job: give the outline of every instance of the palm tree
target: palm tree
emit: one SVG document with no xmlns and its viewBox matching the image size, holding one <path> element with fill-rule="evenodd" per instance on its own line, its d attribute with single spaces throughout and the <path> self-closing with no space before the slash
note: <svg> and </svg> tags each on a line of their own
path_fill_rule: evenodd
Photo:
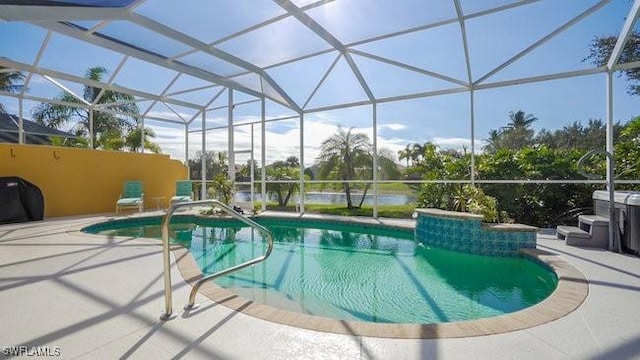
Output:
<svg viewBox="0 0 640 360">
<path fill-rule="evenodd" d="M 199 180 L 202 176 L 202 158 L 205 157 L 205 163 L 206 179 L 212 179 L 221 174 L 227 177 L 228 165 L 228 158 L 226 152 L 218 152 L 211 150 L 213 151 L 207 151 L 203 153 L 202 151 L 197 151 L 195 157 L 191 159 L 189 159 L 188 164 L 190 171 L 190 180 Z"/>
<path fill-rule="evenodd" d="M 140 127 L 137 127 L 128 134 L 127 135 L 124 141 L 124 146 L 128 148 L 131 152 L 138 152 L 142 143 L 141 134 L 142 132 Z M 149 140 L 149 138 L 155 138 L 155 132 L 151 129 L 145 127 L 144 132 L 144 148 L 149 150 L 153 153 L 157 154 L 161 153 L 161 149 L 159 145 Z"/>
<path fill-rule="evenodd" d="M 73 120 L 77 122 L 72 131 L 86 137 L 95 137 L 94 148 L 119 149 L 123 147 L 125 135 L 133 130 L 138 119 L 139 112 L 138 105 L 134 102 L 135 98 L 131 95 L 103 89 L 89 85 L 85 85 L 83 93 L 83 99 L 92 104 L 106 104 L 103 109 L 131 115 L 115 115 L 111 113 L 92 110 L 81 107 L 72 107 L 56 104 L 42 103 L 34 109 L 33 118 L 37 122 L 56 129 Z M 103 67 L 90 67 L 84 77 L 93 81 L 101 81 L 109 71 Z M 81 104 L 80 100 L 65 92 L 55 98 L 64 102 Z M 92 114 L 94 134 L 90 134 L 90 118 Z"/>
<path fill-rule="evenodd" d="M 412 154 L 412 149 L 411 144 L 407 144 L 404 150 L 402 150 L 398 151 L 398 157 L 400 161 L 406 159 L 407 165 L 407 169 L 409 166 L 409 161 L 411 160 Z"/>
<path fill-rule="evenodd" d="M 22 81 L 24 80 L 25 76 L 21 72 L 17 71 L 12 71 L 6 67 L 0 66 L 0 91 L 12 93 L 17 93 L 22 91 L 23 87 Z M 0 113 L 6 113 L 6 109 L 2 103 L 0 103 Z"/>
<path fill-rule="evenodd" d="M 300 162 L 298 157 L 294 156 L 289 156 L 283 161 L 281 160 L 277 161 L 266 167 L 266 176 L 268 181 L 277 181 L 266 184 L 266 191 L 269 195 L 270 198 L 275 198 L 278 202 L 278 207 L 286 207 L 288 203 L 296 193 L 299 193 L 300 188 L 299 184 L 300 178 Z M 305 174 L 305 180 L 309 176 Z"/>
<path fill-rule="evenodd" d="M 292 167 L 299 167 L 300 165 L 300 163 L 298 157 L 294 156 L 289 156 L 285 161 L 285 166 Z"/>
<path fill-rule="evenodd" d="M 267 168 L 267 181 L 288 181 L 286 182 L 275 182 L 266 184 L 266 190 L 269 195 L 276 198 L 279 207 L 286 207 L 292 196 L 299 192 L 300 187 L 299 184 L 300 174 L 299 167 L 286 165 L 288 163 L 280 161 Z"/>
<path fill-rule="evenodd" d="M 380 149 L 377 156 L 378 174 L 378 180 L 400 179 L 401 175 L 394 160 L 391 151 L 387 149 Z M 361 169 L 361 178 L 368 179 L 373 179 L 373 159 L 371 158 L 370 162 L 366 163 L 372 166 L 366 166 Z M 366 183 L 358 208 L 361 208 L 371 184 L 372 183 Z"/>
<path fill-rule="evenodd" d="M 359 173 L 358 169 L 362 169 L 367 167 L 371 167 L 371 146 L 368 136 L 363 133 L 352 133 L 353 127 L 346 131 L 339 126 L 336 134 L 324 140 L 321 145 L 321 151 L 318 157 L 320 164 L 320 177 L 324 179 L 329 179 L 342 180 L 342 186 L 347 199 L 347 208 L 352 210 L 353 206 L 351 196 L 351 186 L 348 180 L 355 180 Z"/>
<path fill-rule="evenodd" d="M 489 131 L 489 138 L 485 140 L 486 144 L 483 148 L 485 152 L 491 153 L 495 153 L 498 149 L 502 148 L 502 131 L 493 129 Z"/>
<path fill-rule="evenodd" d="M 487 144 L 484 146 L 484 150 L 490 153 L 494 153 L 503 148 L 514 150 L 517 150 L 534 143 L 534 130 L 530 127 L 532 123 L 538 120 L 533 114 L 526 114 L 524 111 L 520 110 L 516 112 L 511 111 L 509 114 L 509 121 L 506 126 L 503 127 L 498 130 L 491 130 L 489 134 L 489 139 L 485 140 Z"/>
<path fill-rule="evenodd" d="M 414 143 L 412 147 L 411 154 L 411 158 L 413 162 L 414 163 L 419 162 L 422 158 L 424 155 L 425 145 L 422 145 L 418 143 Z"/>
<path fill-rule="evenodd" d="M 538 120 L 533 114 L 527 114 L 523 111 L 519 110 L 520 111 L 508 113 L 510 121 L 507 125 L 504 134 L 506 134 L 507 144 L 508 147 L 515 150 L 532 144 L 533 142 L 534 130 L 529 127 L 534 122 Z"/>
<path fill-rule="evenodd" d="M 520 110 L 516 112 L 510 111 L 509 116 L 510 121 L 507 125 L 507 128 L 515 129 L 524 128 L 528 128 L 534 122 L 538 120 L 533 114 L 526 114 L 524 111 Z"/>
</svg>

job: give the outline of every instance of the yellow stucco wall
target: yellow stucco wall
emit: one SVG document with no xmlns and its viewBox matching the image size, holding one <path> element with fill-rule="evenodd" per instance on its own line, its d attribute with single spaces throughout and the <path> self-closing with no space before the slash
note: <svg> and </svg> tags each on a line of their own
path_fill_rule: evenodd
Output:
<svg viewBox="0 0 640 360">
<path fill-rule="evenodd" d="M 170 198 L 175 194 L 175 181 L 188 178 L 188 169 L 179 161 L 170 159 L 168 155 L 144 154 L 31 145 L 0 144 L 0 176 L 19 176 L 37 185 L 42 191 L 45 201 L 45 217 L 115 212 L 115 203 L 122 191 L 125 180 L 140 180 L 144 184 L 145 209 L 156 209 L 155 197 L 166 197 L 160 201 L 162 206 L 166 207 Z"/>
</svg>

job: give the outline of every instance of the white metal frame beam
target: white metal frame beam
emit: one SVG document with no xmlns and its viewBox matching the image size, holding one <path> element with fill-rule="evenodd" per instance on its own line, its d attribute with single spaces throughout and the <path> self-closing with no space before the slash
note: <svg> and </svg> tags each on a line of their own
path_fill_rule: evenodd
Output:
<svg viewBox="0 0 640 360">
<path fill-rule="evenodd" d="M 260 29 L 277 22 L 285 19 L 292 16 L 290 14 L 285 13 L 267 20 L 255 25 L 250 26 L 246 28 L 216 40 L 207 44 L 207 46 L 215 46 L 221 43 L 228 41 L 256 30 Z M 336 0 L 321 0 L 301 7 L 301 10 L 306 11 L 313 8 L 335 1 Z M 174 60 L 187 56 L 198 51 L 194 49 L 193 50 L 189 50 L 177 55 L 172 58 Z"/>
<path fill-rule="evenodd" d="M 629 37 L 633 30 L 637 20 L 640 13 L 640 0 L 635 0 L 633 5 L 628 15 L 618 38 L 611 55 L 607 63 L 607 70 L 612 71 L 617 63 L 627 42 Z"/>
<path fill-rule="evenodd" d="M 376 36 L 348 43 L 344 45 L 351 52 L 355 52 L 351 48 L 356 46 L 390 38 L 439 27 L 455 23 L 459 21 L 457 17 L 449 19 L 443 20 L 403 30 Z M 472 13 L 464 16 L 463 19 L 467 20 L 486 15 L 488 15 L 539 2 L 543 0 L 522 0 L 511 3 Z M 333 49 L 328 49 L 315 52 L 291 59 L 286 60 L 264 67 L 265 70 L 281 66 L 298 61 L 322 55 L 337 50 Z"/>
<path fill-rule="evenodd" d="M 373 101 L 372 106 L 372 151 L 373 155 L 372 160 L 372 170 L 373 192 L 374 196 L 373 203 L 373 218 L 378 218 L 378 205 L 379 189 L 378 185 L 379 179 L 378 163 L 379 159 L 378 142 L 377 143 L 378 133 L 377 108 L 377 103 Z"/>
<path fill-rule="evenodd" d="M 228 168 L 228 177 L 235 189 L 235 155 L 234 151 L 235 147 L 234 134 L 233 119 L 234 115 L 233 111 L 234 109 L 233 90 L 229 88 L 228 95 L 228 109 L 227 113 L 228 129 Z"/>
<path fill-rule="evenodd" d="M 69 6 L 36 6 L 14 5 L 0 5 L 1 18 L 8 21 L 18 21 L 29 22 L 34 21 L 38 22 L 43 21 L 50 21 L 54 19 L 58 21 L 70 21 L 119 19 L 125 16 L 128 10 L 124 8 L 87 7 Z"/>
<path fill-rule="evenodd" d="M 605 72 L 607 71 L 606 66 L 601 66 L 601 67 L 564 72 L 546 75 L 536 76 L 511 80 L 501 81 L 490 83 L 477 85 L 474 89 L 485 89 L 498 88 L 516 85 L 547 81 L 552 80 L 556 80 L 575 77 L 591 75 Z"/>
<path fill-rule="evenodd" d="M 376 41 L 408 34 L 442 26 L 449 25 L 460 21 L 457 15 L 456 17 L 422 25 L 398 31 L 372 37 L 345 44 L 346 47 L 352 47 Z M 484 10 L 468 14 L 463 16 L 463 20 L 467 20 L 482 16 L 496 13 L 531 4 L 538 2 L 543 0 L 520 0 L 507 4 Z"/>
<path fill-rule="evenodd" d="M 274 89 L 286 102 L 284 105 L 290 107 L 295 110 L 299 110 L 298 106 L 280 86 L 262 69 L 252 64 L 233 55 L 208 45 L 194 38 L 153 20 L 135 13 L 131 13 L 129 17 L 130 21 L 140 26 L 174 40 L 182 43 L 197 50 L 239 67 L 243 68 L 260 76 L 271 85 Z M 280 99 L 272 98 L 266 94 L 264 95 L 274 101 L 281 103 Z M 242 88 L 233 87 L 233 88 L 244 92 L 243 88 L 249 89 L 241 85 Z M 233 82 L 228 78 L 223 78 L 228 82 Z M 249 94 L 260 97 L 254 93 Z M 174 62 L 170 59 L 169 62 Z"/>
<path fill-rule="evenodd" d="M 31 95 L 27 94 L 23 95 L 13 93 L 4 91 L 0 91 L 0 96 L 4 96 L 16 98 L 21 98 L 32 101 L 42 102 L 54 104 L 71 107 L 78 108 L 89 108 L 85 105 L 80 103 L 72 103 L 54 99 L 49 99 L 41 97 Z"/>
<path fill-rule="evenodd" d="M 351 46 L 354 46 L 370 42 L 410 33 L 453 23 L 460 20 L 458 17 L 452 19 L 440 21 L 396 32 L 374 37 L 343 45 L 339 51 L 344 51 L 348 58 L 350 52 L 357 53 L 357 50 L 347 49 Z M 480 11 L 463 16 L 464 20 L 507 10 L 518 7 L 535 3 L 541 0 L 524 0 Z M 200 108 L 201 105 L 195 104 L 189 104 L 183 101 L 165 98 L 161 98 L 156 95 L 148 94 L 118 86 L 114 86 L 113 90 L 131 94 L 136 96 L 140 96 L 159 101 L 164 101 L 177 105 L 194 108 Z M 266 21 L 262 23 L 240 31 L 218 40 L 205 46 L 210 46 L 242 35 L 254 30 L 268 25 L 292 15 L 290 12 Z M 90 37 L 103 37 L 92 34 L 108 24 L 114 19 L 111 18 L 100 23 L 95 27 L 84 32 L 77 28 L 78 33 L 72 36 L 86 41 Z M 266 67 L 262 69 L 262 74 L 266 74 L 264 70 L 292 62 L 315 56 L 336 50 L 333 49 L 325 50 L 286 61 Z M 146 0 L 140 0 L 130 5 L 127 10 L 122 12 L 116 19 L 127 19 L 138 15 L 132 11 Z M 72 75 L 57 72 L 47 74 L 53 77 L 87 84 L 84 82 L 71 79 Z M 319 1 L 298 9 L 303 12 L 307 10 L 324 4 L 334 0 L 327 0 L 325 1 Z M 420 70 L 419 72 L 424 74 L 438 77 L 437 74 L 424 69 L 412 67 L 403 66 L 404 68 L 415 71 Z M 401 66 L 401 63 L 385 60 L 379 56 L 376 60 L 383 61 L 396 66 Z M 110 86 L 91 84 L 91 86 L 101 87 L 101 89 L 109 89 Z M 156 64 L 166 67 L 167 59 Z M 357 70 L 354 73 L 360 82 L 361 76 Z M 276 91 L 278 90 L 276 82 L 269 82 L 272 86 L 276 84 Z M 30 71 L 21 67 L 20 71 Z M 209 75 L 216 75 L 205 71 L 204 72 Z M 42 23 L 37 23 L 34 25 L 42 26 Z M 334 41 L 329 42 L 336 46 Z M 362 52 L 358 55 L 365 56 Z M 212 81 L 211 79 L 207 78 L 206 81 Z M 347 60 L 350 66 L 353 64 Z M 270 99 L 280 103 L 276 99 Z M 30 68 L 37 68 L 35 65 Z M 59 23 L 53 25 L 60 26 Z M 452 79 L 442 79 L 450 81 Z M 194 68 L 196 71 L 201 69 Z M 215 84 L 220 82 L 214 81 Z M 172 69 L 180 72 L 180 70 Z M 125 58 L 131 55 L 126 55 Z M 35 73 L 42 74 L 36 71 Z M 287 104 L 282 104 L 288 107 Z M 73 28 L 67 25 L 67 27 Z M 55 31 L 55 29 L 49 29 Z M 338 44 L 340 42 L 336 40 Z M 281 94 L 285 92 L 283 90 Z M 255 96 L 256 94 L 251 94 Z"/>
<path fill-rule="evenodd" d="M 304 215 L 305 211 L 305 201 L 306 199 L 304 195 L 306 193 L 305 186 L 305 168 L 304 164 L 305 158 L 305 152 L 304 148 L 305 144 L 304 139 L 304 112 L 300 112 L 299 117 L 299 146 L 300 150 L 299 163 L 299 193 L 299 213 Z"/>
<path fill-rule="evenodd" d="M 136 98 L 131 101 L 126 101 L 112 102 L 96 104 L 96 103 L 93 104 L 94 108 L 99 109 L 97 108 L 110 107 L 115 105 L 124 104 L 131 104 L 154 101 L 155 100 L 144 98 Z"/>
<path fill-rule="evenodd" d="M 454 78 L 435 72 L 416 67 L 408 64 L 393 60 L 380 56 L 372 54 L 363 51 L 352 49 L 347 50 L 353 54 L 354 54 L 391 65 L 398 67 L 427 76 L 432 77 L 459 85 L 468 87 L 470 85 L 468 83 L 458 79 Z"/>
<path fill-rule="evenodd" d="M 55 86 L 62 90 L 66 93 L 70 95 L 77 100 L 84 104 L 88 106 L 92 106 L 92 104 L 84 99 L 83 97 L 77 94 L 76 94 L 71 90 L 59 82 L 47 75 L 43 75 L 43 78 L 50 82 L 51 83 Z"/>
<path fill-rule="evenodd" d="M 565 31 L 585 18 L 599 10 L 613 0 L 602 0 L 589 8 L 570 20 L 549 33 L 500 65 L 493 69 L 476 81 L 475 80 L 474 85 L 478 85 L 518 60 Z"/>
<path fill-rule="evenodd" d="M 168 104 L 164 102 L 161 102 L 162 104 L 186 124 L 187 122 L 185 118 L 178 112 L 174 109 Z"/>
<path fill-rule="evenodd" d="M 173 85 L 180 77 L 183 73 L 177 73 L 169 83 L 165 87 L 162 91 L 159 96 L 164 97 L 168 91 Z M 143 116 L 147 115 L 151 110 L 160 100 L 153 100 L 152 102 L 143 113 Z"/>
<path fill-rule="evenodd" d="M 434 27 L 446 25 L 459 20 L 460 19 L 452 19 L 429 24 L 404 30 L 400 32 L 392 33 L 352 43 L 341 47 L 346 52 L 352 52 L 356 54 L 357 50 L 351 50 L 347 51 L 346 47 L 362 44 L 364 43 L 401 35 Z M 500 6 L 467 15 L 464 16 L 464 19 L 468 19 L 510 9 L 516 7 L 526 5 L 540 1 L 541 0 L 524 0 L 518 2 Z M 318 53 L 308 55 L 270 66 L 268 68 L 277 66 L 317 55 L 335 50 L 325 50 Z M 415 71 L 420 70 L 419 72 L 427 75 L 439 77 L 437 73 L 429 72 L 431 71 L 408 66 L 403 66 L 404 68 Z M 133 9 L 145 1 L 138 1 L 130 7 L 128 12 L 125 17 L 128 18 L 134 17 L 139 15 L 132 13 Z M 379 57 L 372 56 L 368 54 L 370 58 L 385 62 L 397 66 L 401 66 L 403 64 Z M 319 6 L 324 3 L 320 1 L 298 9 L 304 11 L 310 8 Z M 250 31 L 246 29 L 237 33 L 229 35 L 228 38 L 234 38 Z M 99 30 L 99 28 L 89 29 L 89 32 L 83 32 L 84 36 L 95 36 L 90 33 Z M 268 20 L 262 24 L 262 26 L 257 25 L 251 28 L 256 29 L 274 23 Z M 181 106 L 185 106 L 185 104 L 176 103 L 168 99 L 154 99 L 159 101 L 167 101 Z M 360 82 L 362 75 L 358 76 L 359 71 L 353 71 Z M 103 27 L 110 22 L 108 20 L 101 23 Z M 288 13 L 279 17 L 287 17 L 292 15 Z M 155 98 L 146 95 L 137 95 L 140 96 L 144 96 L 153 99 Z M 443 80 L 451 81 L 456 79 L 450 79 L 444 78 Z M 186 106 L 197 108 L 199 105 L 192 104 L 196 106 Z M 350 66 L 354 65 L 347 59 Z M 367 56 L 360 52 L 360 56 Z M 275 84 L 275 82 L 270 82 L 271 86 Z M 217 42 L 214 43 L 222 42 L 222 39 Z M 61 76 L 57 76 L 55 77 L 62 78 Z M 124 92 L 131 93 L 128 91 L 122 91 Z M 101 88 L 105 90 L 105 87 Z"/>
<path fill-rule="evenodd" d="M 616 64 L 613 66 L 613 70 L 625 70 L 629 69 L 638 68 L 640 67 L 640 61 L 634 61 L 632 62 L 620 64 Z"/>
<path fill-rule="evenodd" d="M 214 84 L 210 84 L 212 85 L 207 85 L 191 88 L 178 91 L 172 92 L 165 94 L 165 96 L 170 97 L 172 96 L 184 94 L 208 89 L 212 89 L 216 87 L 220 87 L 220 85 Z"/>
<path fill-rule="evenodd" d="M 324 82 L 338 62 L 342 56 L 342 54 L 338 54 L 338 55 L 334 60 L 325 73 L 316 86 L 310 94 L 304 104 L 302 108 L 305 109 L 313 97 Z"/>
<path fill-rule="evenodd" d="M 185 124 L 184 122 L 170 119 L 158 117 L 151 115 L 147 115 L 143 117 L 145 119 L 175 124 L 183 125 Z M 93 109 L 97 112 L 103 112 L 112 114 L 116 115 L 129 116 L 134 116 L 134 115 L 123 112 L 111 110 L 111 109 Z"/>
<path fill-rule="evenodd" d="M 110 77 L 107 81 L 106 83 L 107 85 L 111 85 L 129 58 L 129 56 L 125 55 L 112 73 Z M 93 106 L 97 105 L 100 100 L 105 93 L 106 89 L 105 87 L 101 88 L 101 89 L 93 102 Z"/>
<path fill-rule="evenodd" d="M 379 104 L 382 103 L 390 102 L 420 98 L 424 98 L 434 96 L 459 93 L 469 91 L 468 87 L 463 87 L 446 89 L 427 92 L 416 93 L 382 98 L 375 99 L 375 102 Z M 305 113 L 317 112 L 334 110 L 343 108 L 360 106 L 372 104 L 374 102 L 367 100 L 353 102 L 308 109 L 305 109 Z"/>
<path fill-rule="evenodd" d="M 29 72 L 23 84 L 22 89 L 20 93 L 19 101 L 19 128 L 18 139 L 20 144 L 23 144 L 25 140 L 24 125 L 24 104 L 23 100 L 33 76 L 33 72 Z M 53 34 L 51 31 L 48 31 L 43 40 L 36 56 L 33 62 L 33 66 L 37 66 L 39 63 L 46 49 Z"/>
<path fill-rule="evenodd" d="M 355 46 L 371 42 L 385 39 L 450 24 L 457 22 L 458 18 L 456 17 L 410 28 L 403 30 L 376 36 L 346 44 L 345 47 L 349 48 Z M 208 44 L 208 46 L 214 46 L 261 28 L 292 16 L 288 13 L 281 15 L 244 29 L 219 39 Z M 507 4 L 469 14 L 464 16 L 464 20 L 467 20 L 482 16 L 504 11 L 538 2 L 543 0 L 521 0 Z M 323 54 L 328 52 L 335 51 L 335 49 L 328 49 L 301 56 L 297 58 L 286 60 L 278 63 L 263 67 L 264 70 Z M 310 9 L 330 3 L 336 0 L 322 0 L 299 8 L 305 12 Z M 190 50 L 170 58 L 174 60 L 194 53 L 198 50 Z"/>
<path fill-rule="evenodd" d="M 372 92 L 354 61 L 351 55 L 347 50 L 346 46 L 343 44 L 328 31 L 307 14 L 289 0 L 272 0 L 299 21 L 303 25 L 308 28 L 342 54 L 353 72 L 370 101 L 374 101 L 375 97 Z"/>
<path fill-rule="evenodd" d="M 126 43 L 118 41 L 105 36 L 94 34 L 89 34 L 81 30 L 74 26 L 63 23 L 35 23 L 33 24 L 83 41 L 87 41 L 95 45 L 120 53 L 131 56 L 150 63 L 175 71 L 184 73 L 204 80 L 223 85 L 230 88 L 241 91 L 253 96 L 260 97 L 261 93 L 246 87 L 236 82 L 205 70 L 174 61 L 155 53 L 141 49 Z M 276 99 L 271 99 L 280 103 L 282 102 Z M 283 105 L 289 107 L 288 103 Z"/>
<path fill-rule="evenodd" d="M 38 66 L 41 59 L 44 53 L 53 34 L 53 32 L 49 31 L 48 31 L 44 38 L 39 50 L 32 64 L 34 66 Z M 33 74 L 31 71 L 27 76 L 24 82 L 21 93 L 23 96 L 26 92 L 30 83 Z"/>
<path fill-rule="evenodd" d="M 88 109 L 90 108 L 84 104 L 80 103 L 72 103 L 58 100 L 54 99 L 49 99 L 36 96 L 26 95 L 23 96 L 18 94 L 11 93 L 3 91 L 0 91 L 0 96 L 4 96 L 33 101 L 54 104 L 70 107 Z M 109 113 L 117 115 L 130 116 L 135 116 L 135 114 L 120 112 L 109 109 L 94 107 L 93 109 L 96 111 Z M 185 123 L 169 119 L 157 117 L 149 115 L 143 116 L 147 119 L 151 119 L 157 121 L 181 124 Z"/>
<path fill-rule="evenodd" d="M 268 123 L 272 122 L 299 119 L 299 115 L 292 115 L 294 116 L 281 117 L 269 119 L 265 119 L 264 123 Z M 233 127 L 236 128 L 258 124 L 262 124 L 262 120 L 256 120 L 252 121 L 238 124 L 234 124 Z M 226 129 L 228 125 L 221 125 L 219 126 L 209 127 L 204 130 L 210 131 L 213 130 L 219 130 Z M 197 133 L 201 131 L 200 129 L 196 129 L 188 131 L 191 133 Z"/>
<path fill-rule="evenodd" d="M 196 104 L 176 99 L 168 98 L 164 98 L 157 95 L 113 84 L 110 85 L 105 83 L 96 81 L 82 77 L 40 67 L 22 63 L 6 59 L 0 57 L 0 66 L 4 66 L 13 68 L 17 70 L 37 74 L 42 76 L 47 75 L 53 78 L 63 80 L 69 81 L 93 87 L 104 88 L 108 90 L 124 93 L 153 100 L 157 100 L 169 102 L 173 104 L 190 108 L 199 109 L 203 106 Z"/>
<path fill-rule="evenodd" d="M 261 151 L 261 181 L 260 179 L 261 187 L 261 210 L 264 211 L 266 210 L 266 204 L 267 200 L 266 191 L 266 107 L 265 100 L 264 96 L 261 100 Z"/>
<path fill-rule="evenodd" d="M 232 106 L 234 107 L 242 105 L 254 103 L 259 102 L 262 100 L 260 99 L 256 99 L 254 100 L 248 100 L 240 102 L 234 103 Z M 219 106 L 210 108 L 206 108 L 205 111 L 210 112 L 208 111 L 213 111 L 217 110 L 224 109 L 228 108 L 229 105 L 223 105 Z"/>
<path fill-rule="evenodd" d="M 226 88 L 222 88 L 213 96 L 211 100 L 210 100 L 200 109 L 199 113 L 195 114 L 187 123 L 187 125 L 189 125 L 198 117 L 200 113 L 205 112 L 206 112 L 206 108 L 209 106 L 223 94 L 225 90 L 229 90 Z"/>
<path fill-rule="evenodd" d="M 454 3 L 458 20 L 460 27 L 461 34 L 466 66 L 468 83 L 471 90 L 473 89 L 473 82 L 471 68 L 471 64 L 468 45 L 467 38 L 466 27 L 463 10 L 459 0 L 454 0 Z"/>
</svg>

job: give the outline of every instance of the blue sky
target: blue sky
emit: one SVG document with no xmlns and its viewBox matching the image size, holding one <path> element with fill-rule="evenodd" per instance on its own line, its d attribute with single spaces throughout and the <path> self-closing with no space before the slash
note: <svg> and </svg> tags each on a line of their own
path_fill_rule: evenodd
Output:
<svg viewBox="0 0 640 360">
<path fill-rule="evenodd" d="M 451 0 L 425 1 L 337 0 L 306 12 L 318 23 L 331 31 L 337 39 L 354 50 L 400 62 L 466 82 L 467 72 L 459 23 L 454 23 L 379 41 L 350 46 L 363 39 L 413 26 L 445 20 L 456 16 Z M 522 110 L 538 117 L 535 128 L 557 129 L 574 122 L 606 117 L 606 75 L 598 74 L 582 77 L 475 91 L 475 146 L 480 147 L 489 130 L 505 125 L 510 111 Z M 329 45 L 295 20 L 289 17 L 247 34 L 214 44 L 218 48 L 263 68 L 301 106 L 306 103 L 313 90 L 339 55 L 335 50 L 298 62 L 272 67 L 279 62 L 313 52 L 331 49 Z M 477 80 L 548 33 L 598 2 L 594 0 L 543 0 L 536 3 L 466 21 L 472 79 Z M 409 143 L 432 141 L 444 148 L 459 148 L 470 143 L 470 97 L 468 92 L 394 102 L 378 104 L 378 144 L 395 152 Z M 613 0 L 598 11 L 491 77 L 485 83 L 591 68 L 592 64 L 583 61 L 593 36 L 619 33 L 631 5 L 629 0 Z M 207 44 L 285 12 L 273 2 L 188 0 L 168 3 L 150 0 L 135 10 L 140 14 L 170 26 Z M 455 88 L 457 84 L 397 67 L 354 53 L 353 58 L 376 98 Z M 41 67 L 82 76 L 87 67 L 99 65 L 114 70 L 123 58 L 121 54 L 54 33 L 40 62 Z M 320 142 L 334 131 L 337 124 L 373 135 L 371 105 L 354 108 L 310 113 L 305 116 L 305 163 L 313 163 Z M 306 107 L 310 109 L 366 99 L 366 95 L 344 58 L 340 58 Z M 33 62 L 46 33 L 42 28 L 24 23 L 0 22 L 0 46 L 0 56 L 28 64 Z M 131 57 L 114 80 L 116 84 L 147 92 L 160 93 L 177 73 Z M 101 30 L 104 34 L 145 46 L 160 54 L 171 57 L 188 51 L 189 47 L 128 22 L 115 20 Z M 267 125 L 268 162 L 299 153 L 299 122 L 290 120 Z M 147 121 L 156 131 L 160 145 L 175 158 L 182 159 L 184 155 L 182 128 L 154 121 Z M 624 78 L 615 77 L 614 119 L 624 122 L 638 114 L 638 97 L 627 96 Z M 226 76 L 239 73 L 238 67 L 197 52 L 178 57 L 180 61 Z M 34 76 L 28 90 L 33 96 L 52 97 L 59 93 L 58 89 L 39 76 Z M 462 0 L 465 15 L 510 2 L 506 0 Z M 235 122 L 259 120 L 259 102 L 236 107 Z M 185 101 L 204 103 L 220 90 L 212 88 L 174 96 Z M 205 81 L 183 74 L 168 93 L 205 85 Z M 209 133 L 212 149 L 226 150 L 226 129 Z M 236 149 L 249 147 L 249 126 L 236 128 Z M 207 126 L 226 125 L 226 109 L 209 112 Z M 268 102 L 268 118 L 292 115 L 292 111 Z M 161 103 L 150 110 L 151 115 L 177 119 L 176 115 Z M 200 149 L 200 133 L 191 133 L 190 154 Z M 257 86 L 257 78 L 252 75 L 236 79 L 249 87 Z M 0 101 L 16 112 L 17 100 L 0 96 Z M 185 118 L 191 118 L 195 110 L 171 106 Z M 67 87 L 81 94 L 81 85 L 61 81 Z M 27 118 L 37 102 L 25 101 Z M 259 126 L 255 126 L 254 145 L 260 146 Z M 236 101 L 250 100 L 251 96 L 235 93 Z M 225 104 L 228 97 L 224 94 L 212 106 Z M 82 21 L 79 25 L 92 27 L 96 21 Z M 296 0 L 301 7 L 313 1 Z M 200 129 L 199 118 L 190 128 Z M 144 111 L 151 102 L 140 102 Z"/>
</svg>

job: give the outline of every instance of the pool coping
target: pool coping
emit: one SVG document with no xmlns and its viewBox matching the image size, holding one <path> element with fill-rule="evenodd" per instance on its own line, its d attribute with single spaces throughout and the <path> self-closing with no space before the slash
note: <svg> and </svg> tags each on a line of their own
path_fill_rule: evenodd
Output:
<svg viewBox="0 0 640 360">
<path fill-rule="evenodd" d="M 553 270 L 558 278 L 558 285 L 551 295 L 538 304 L 519 311 L 498 316 L 466 321 L 429 324 L 395 324 L 333 319 L 284 310 L 244 298 L 211 282 L 204 283 L 199 289 L 199 293 L 214 302 L 233 310 L 253 317 L 272 322 L 311 330 L 349 335 L 401 339 L 424 339 L 457 338 L 497 334 L 530 328 L 564 317 L 578 308 L 585 300 L 589 292 L 588 282 L 584 274 L 564 260 L 559 255 L 538 249 L 521 249 L 522 254 L 544 264 Z M 192 286 L 204 276 L 187 248 L 177 244 L 170 247 L 175 259 L 177 268 L 185 281 Z M 344 223 L 358 223 L 359 219 L 344 217 Z M 196 315 L 199 309 L 193 309 L 186 315 Z M 333 222 L 343 217 L 331 216 Z M 363 224 L 371 224 L 371 221 L 363 220 Z"/>
</svg>

